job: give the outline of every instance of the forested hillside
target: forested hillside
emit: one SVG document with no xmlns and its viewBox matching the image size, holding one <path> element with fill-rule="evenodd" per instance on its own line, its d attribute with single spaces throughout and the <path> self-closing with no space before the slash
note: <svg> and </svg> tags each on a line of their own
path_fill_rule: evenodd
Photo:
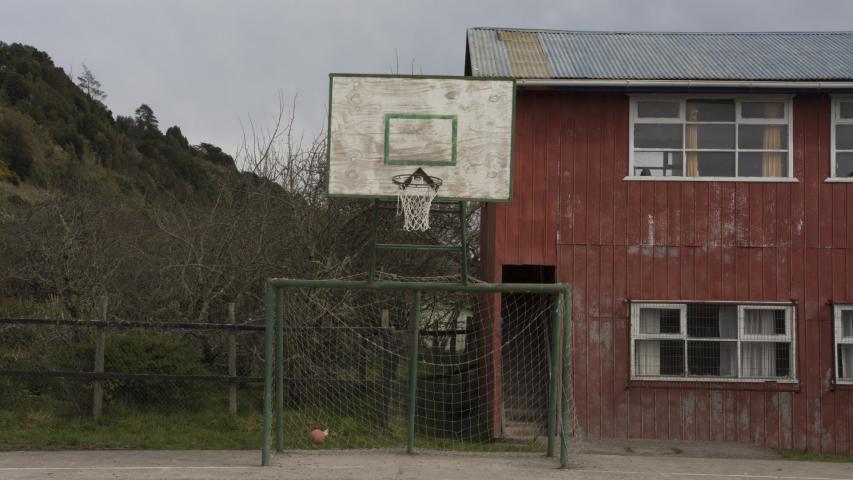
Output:
<svg viewBox="0 0 853 480">
<path fill-rule="evenodd" d="M 326 278 L 364 272 L 370 236 L 369 202 L 327 199 L 324 192 L 325 144 L 323 135 L 303 143 L 293 143 L 293 112 L 280 100 L 279 117 L 269 125 L 250 132 L 236 160 L 211 143 L 192 144 L 175 125 L 162 132 L 154 111 L 143 103 L 131 116 L 113 115 L 101 101 L 106 94 L 87 67 L 73 80 L 44 53 L 30 46 L 0 44 L 0 299 L 0 315 L 84 318 L 96 314 L 103 297 L 109 298 L 111 317 L 142 320 L 220 321 L 227 303 L 236 301 L 242 313 L 258 312 L 265 277 Z M 424 275 L 458 272 L 456 256 L 426 258 L 388 254 L 380 261 L 391 272 Z M 432 230 L 420 242 L 446 241 L 458 227 L 436 219 Z M 385 240 L 405 241 L 399 232 L 398 218 L 383 218 Z"/>
<path fill-rule="evenodd" d="M 13 184 L 28 183 L 35 187 L 117 192 L 129 196 L 143 196 L 166 192 L 184 200 L 197 193 L 212 195 L 214 181 L 237 176 L 234 160 L 217 147 L 206 143 L 192 146 L 178 126 L 172 126 L 161 132 L 155 113 L 144 103 L 130 116 L 114 116 L 99 99 L 106 97 L 88 68 L 78 80 L 86 91 L 82 89 L 61 69 L 55 66 L 47 54 L 29 46 L 0 43 L 0 180 Z"/>
</svg>

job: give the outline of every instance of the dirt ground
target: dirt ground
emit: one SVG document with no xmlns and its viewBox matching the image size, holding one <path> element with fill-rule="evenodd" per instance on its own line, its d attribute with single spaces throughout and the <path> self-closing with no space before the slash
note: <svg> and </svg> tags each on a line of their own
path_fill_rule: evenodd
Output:
<svg viewBox="0 0 853 480">
<path fill-rule="evenodd" d="M 743 479 L 830 480 L 853 479 L 853 463 L 798 462 L 782 460 L 772 451 L 743 445 L 690 443 L 613 442 L 594 445 L 573 457 L 570 469 L 558 469 L 558 460 L 535 454 L 467 454 L 423 451 L 409 456 L 401 451 L 352 451 L 290 452 L 274 455 L 270 467 L 260 468 L 260 451 L 96 451 L 0 452 L 0 480 L 59 479 L 77 480 L 126 479 L 236 479 L 243 480 L 266 479 L 330 479 L 495 480 L 528 478 L 605 480 L 676 478 L 701 479 Z"/>
</svg>

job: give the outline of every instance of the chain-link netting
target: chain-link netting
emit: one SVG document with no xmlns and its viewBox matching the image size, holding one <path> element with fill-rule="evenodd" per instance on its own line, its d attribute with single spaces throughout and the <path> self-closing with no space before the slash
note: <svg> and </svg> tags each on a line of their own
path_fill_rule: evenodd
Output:
<svg viewBox="0 0 853 480">
<path fill-rule="evenodd" d="M 420 308 L 415 308 L 414 291 L 330 288 L 285 288 L 283 293 L 284 421 L 284 448 L 397 448 L 406 446 L 412 381 L 416 382 L 414 397 L 414 447 L 428 449 L 545 451 L 551 388 L 559 388 L 563 363 L 560 326 L 563 320 L 559 293 L 476 293 L 452 291 L 421 291 L 419 300 Z M 310 433 L 315 430 L 328 431 L 324 442 L 313 442 Z M 553 405 L 559 414 L 560 402 Z M 412 362 L 415 347 L 417 362 Z M 552 387 L 552 375 L 558 375 Z"/>
</svg>

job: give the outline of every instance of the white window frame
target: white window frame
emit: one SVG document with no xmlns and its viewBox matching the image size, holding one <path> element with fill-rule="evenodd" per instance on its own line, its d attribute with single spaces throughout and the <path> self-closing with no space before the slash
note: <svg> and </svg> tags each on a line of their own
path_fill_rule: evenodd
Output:
<svg viewBox="0 0 853 480">
<path fill-rule="evenodd" d="M 726 383 L 769 383 L 792 384 L 798 383 L 797 370 L 796 326 L 796 310 L 793 304 L 773 302 L 730 302 L 708 301 L 675 302 L 671 301 L 633 301 L 630 306 L 630 344 L 629 348 L 630 380 L 648 382 L 703 382 Z M 636 340 L 682 340 L 684 344 L 684 376 L 658 375 L 638 375 L 636 367 Z M 736 377 L 710 376 L 688 376 L 688 348 L 686 344 L 690 341 L 737 342 L 735 367 Z M 737 338 L 721 338 L 689 337 L 687 333 L 687 304 L 712 304 L 737 306 Z M 742 376 L 741 346 L 744 342 L 753 343 L 790 343 L 790 364 L 789 377 L 768 377 Z M 680 334 L 643 334 L 639 333 L 640 323 L 640 310 L 645 308 L 656 309 L 678 309 L 680 313 Z M 785 310 L 786 333 L 774 335 L 750 335 L 745 333 L 744 324 L 746 310 Z"/>
<path fill-rule="evenodd" d="M 840 119 L 840 103 L 853 101 L 853 96 L 847 96 L 832 96 L 831 119 L 831 136 L 830 143 L 831 149 L 829 177 L 825 178 L 825 182 L 838 183 L 853 183 L 853 178 L 849 177 L 836 177 L 836 156 L 837 152 L 836 145 L 836 129 L 837 125 L 853 125 L 853 119 Z M 842 150 L 842 152 L 849 152 L 853 153 L 853 150 Z"/>
<path fill-rule="evenodd" d="M 794 176 L 793 149 L 792 95 L 767 95 L 681 94 L 637 94 L 630 96 L 629 117 L 629 170 L 623 180 L 638 181 L 713 181 L 795 183 L 799 180 Z M 688 124 L 686 120 L 686 103 L 687 99 L 731 99 L 735 101 L 735 122 L 696 122 L 704 124 L 733 124 L 735 128 L 734 149 L 702 149 L 701 152 L 735 152 L 735 173 L 738 173 L 739 153 L 765 152 L 769 150 L 757 149 L 740 149 L 738 141 L 739 125 L 748 124 L 766 125 L 771 124 L 787 125 L 787 177 L 744 177 L 734 176 L 730 177 L 654 176 L 639 176 L 634 174 L 634 151 L 669 151 L 682 153 L 682 161 L 686 163 L 686 128 Z M 682 149 L 650 148 L 634 149 L 634 127 L 637 122 L 644 124 L 665 124 L 680 123 L 682 127 Z M 639 118 L 637 105 L 638 101 L 680 101 L 679 118 Z M 741 114 L 741 103 L 746 102 L 784 102 L 784 114 L 782 119 L 763 119 L 743 118 Z"/>
<path fill-rule="evenodd" d="M 644 302 L 631 304 L 630 330 L 631 334 L 630 349 L 630 370 L 632 379 L 651 379 L 674 378 L 679 379 L 685 377 L 655 376 L 637 376 L 636 369 L 635 353 L 637 340 L 682 340 L 686 337 L 687 305 L 682 303 L 664 303 Z M 679 334 L 673 334 L 659 333 L 655 334 L 648 334 L 640 333 L 640 309 L 666 309 L 679 310 Z M 686 348 L 685 350 L 685 363 L 686 361 Z"/>
<path fill-rule="evenodd" d="M 847 378 L 843 379 L 839 377 L 838 360 L 838 349 L 839 345 L 853 345 L 853 337 L 846 338 L 842 336 L 842 323 L 841 325 L 842 312 L 847 311 L 853 311 L 853 304 L 834 304 L 833 307 L 833 363 L 834 380 L 836 384 L 842 384 L 853 385 L 853 379 Z"/>
</svg>

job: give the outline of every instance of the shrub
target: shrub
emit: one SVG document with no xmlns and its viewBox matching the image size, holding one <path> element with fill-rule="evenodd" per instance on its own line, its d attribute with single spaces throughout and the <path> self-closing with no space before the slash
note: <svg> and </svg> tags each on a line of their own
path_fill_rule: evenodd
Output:
<svg viewBox="0 0 853 480">
<path fill-rule="evenodd" d="M 105 356 L 105 370 L 109 372 L 174 374 L 185 375 L 205 375 L 210 373 L 202 364 L 200 349 L 183 341 L 158 334 L 128 334 L 119 336 L 107 337 Z M 140 406 L 148 406 L 163 409 L 197 408 L 204 400 L 205 385 L 199 382 L 162 380 L 111 379 L 105 382 L 105 392 L 107 401 L 121 401 Z"/>
</svg>

